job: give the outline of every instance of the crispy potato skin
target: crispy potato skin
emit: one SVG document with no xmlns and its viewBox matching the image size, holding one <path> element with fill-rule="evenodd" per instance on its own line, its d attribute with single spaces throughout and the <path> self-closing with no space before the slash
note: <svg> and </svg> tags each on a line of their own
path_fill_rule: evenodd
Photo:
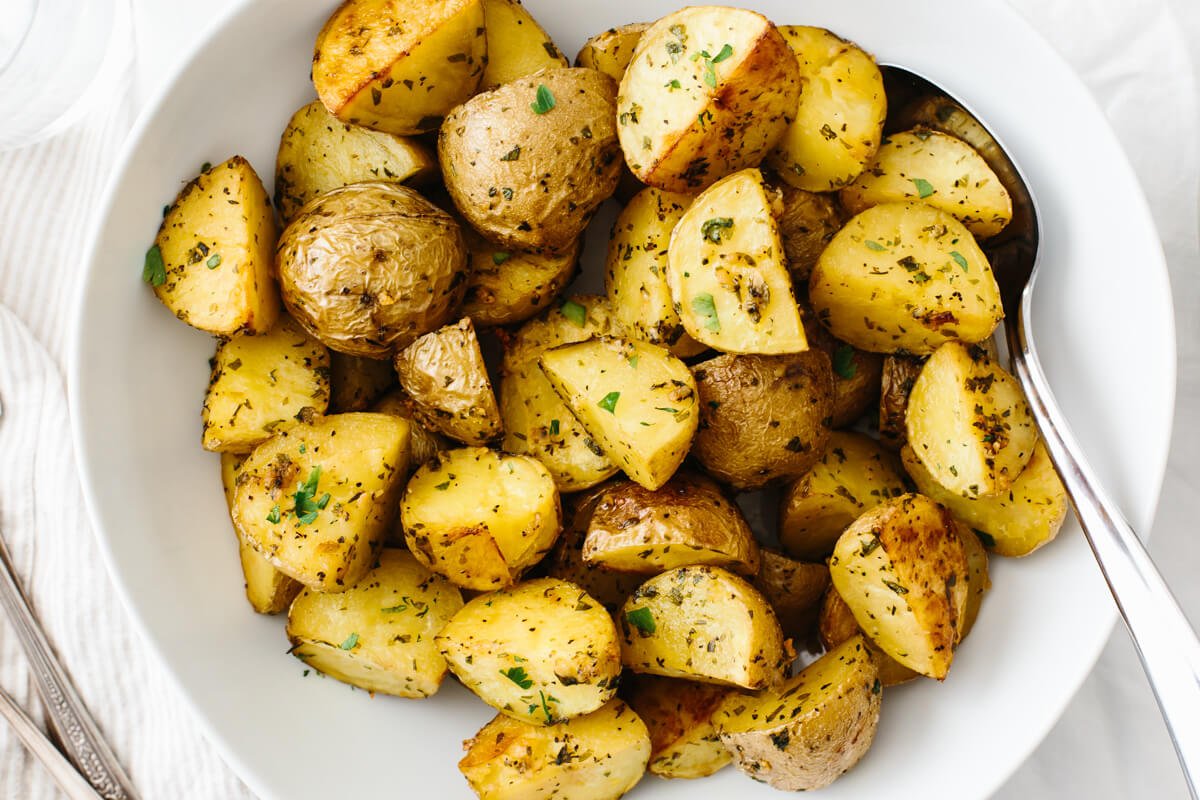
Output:
<svg viewBox="0 0 1200 800">
<path fill-rule="evenodd" d="M 805 313 L 804 326 L 810 348 L 822 350 L 829 356 L 833 370 L 833 407 L 830 424 L 835 428 L 849 427 L 877 404 L 880 390 L 883 358 L 880 354 L 863 351 L 837 339 L 816 321 L 815 315 Z"/>
<path fill-rule="evenodd" d="M 697 365 L 694 370 L 700 401 L 700 423 L 692 453 L 710 474 L 738 489 L 751 491 L 804 475 L 821 457 L 829 437 L 833 397 L 829 359 L 822 351 L 814 350 L 792 355 L 769 356 L 724 354 Z"/>
<path fill-rule="evenodd" d="M 821 253 L 844 223 L 843 214 L 829 195 L 806 191 L 792 186 L 776 176 L 772 180 L 772 185 L 779 193 L 783 210 L 778 216 L 779 229 L 788 268 L 795 284 L 799 286 L 807 283 L 809 276 Z"/>
<path fill-rule="evenodd" d="M 295 596 L 304 588 L 303 584 L 277 570 L 266 557 L 245 541 L 238 535 L 239 558 L 243 573 L 247 600 L 256 613 L 268 615 L 278 614 L 287 610 Z M 236 486 L 236 480 L 245 459 L 244 455 L 222 452 L 220 458 L 222 481 L 227 506 L 231 512 Z"/>
<path fill-rule="evenodd" d="M 413 471 L 437 457 L 439 453 L 449 448 L 447 441 L 438 434 L 424 428 L 415 418 L 411 400 L 401 390 L 397 389 L 380 399 L 373 408 L 374 412 L 400 417 L 408 422 L 410 427 L 410 451 L 409 468 Z"/>
<path fill-rule="evenodd" d="M 489 242 L 467 225 L 464 230 L 470 254 L 470 276 L 460 312 L 480 327 L 509 325 L 524 321 L 553 305 L 553 301 L 574 277 L 577 271 L 582 239 L 577 240 L 559 253 L 540 254 L 506 250 Z"/>
<path fill-rule="evenodd" d="M 645 31 L 650 27 L 650 23 L 631 23 L 606 30 L 589 38 L 576 56 L 575 66 L 594 69 L 610 76 L 616 81 L 620 82 Z"/>
<path fill-rule="evenodd" d="M 726 687 L 647 675 L 634 675 L 623 690 L 628 702 L 647 726 L 651 743 L 649 771 L 664 778 L 693 779 L 714 774 L 730 762 L 731 756 L 720 740 L 712 720 L 712 715 L 731 691 Z"/>
<path fill-rule="evenodd" d="M 568 61 L 534 17 L 516 0 L 482 0 L 487 42 L 487 61 L 480 84 L 480 89 L 485 91 L 542 70 L 569 66 Z"/>
<path fill-rule="evenodd" d="M 822 601 L 818 621 L 818 631 L 821 642 L 826 651 L 831 651 L 851 638 L 861 635 L 874 657 L 878 670 L 878 676 L 883 687 L 898 685 L 920 677 L 920 674 L 894 660 L 864 636 L 851 610 L 834 588 L 830 587 L 826 592 Z"/>
<path fill-rule="evenodd" d="M 601 565 L 588 563 L 584 558 L 583 548 L 593 512 L 603 496 L 614 482 L 607 482 L 568 497 L 564 505 L 567 522 L 546 563 L 546 575 L 577 584 L 612 612 L 620 607 L 645 579 L 644 575 L 615 571 Z"/>
<path fill-rule="evenodd" d="M 394 349 L 403 348 L 423 334 L 449 322 L 464 293 L 467 274 L 467 249 L 461 232 L 454 219 L 405 186 L 370 181 L 336 189 L 319 196 L 303 208 L 285 230 L 277 250 L 277 267 L 284 300 L 293 316 L 308 331 L 331 348 L 347 354 L 379 359 L 390 358 Z"/>
<path fill-rule="evenodd" d="M 770 603 L 785 635 L 798 643 L 803 644 L 813 639 L 821 600 L 830 583 L 829 568 L 823 563 L 808 563 L 792 559 L 783 554 L 764 548 L 761 552 L 761 566 L 752 583 Z"/>
<path fill-rule="evenodd" d="M 925 362 L 925 358 L 896 354 L 884 356 L 881 372 L 881 382 L 879 412 L 880 443 L 892 450 L 897 451 L 907 442 L 906 419 L 911 390 Z"/>
<path fill-rule="evenodd" d="M 438 152 L 447 188 L 457 209 L 478 232 L 501 247 L 538 252 L 562 251 L 578 238 L 600 204 L 614 192 L 621 170 L 614 109 L 616 88 L 612 79 L 594 70 L 565 68 L 544 71 L 475 96 L 448 115 L 439 134 Z M 538 100 L 543 88 L 553 100 L 553 107 L 543 110 Z"/>
<path fill-rule="evenodd" d="M 655 574 L 677 567 L 695 564 L 711 564 L 749 575 L 757 574 L 759 567 L 759 550 L 751 530 L 736 505 L 724 495 L 719 485 L 703 475 L 681 470 L 659 489 L 651 491 L 631 481 L 617 482 L 602 495 L 592 511 L 582 555 L 586 562 L 620 571 Z"/>
</svg>

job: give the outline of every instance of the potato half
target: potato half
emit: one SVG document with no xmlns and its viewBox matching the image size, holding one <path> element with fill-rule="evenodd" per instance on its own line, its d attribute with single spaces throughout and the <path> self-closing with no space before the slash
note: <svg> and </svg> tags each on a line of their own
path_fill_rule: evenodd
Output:
<svg viewBox="0 0 1200 800">
<path fill-rule="evenodd" d="M 605 483 L 570 496 L 566 504 L 567 523 L 554 548 L 544 563 L 547 575 L 576 584 L 610 610 L 618 609 L 644 580 L 644 575 L 614 571 L 599 564 L 588 563 L 584 558 L 583 549 L 589 524 L 596 506 L 611 484 Z"/>
<path fill-rule="evenodd" d="M 437 457 L 439 453 L 449 448 L 447 441 L 437 433 L 426 429 L 416 420 L 411 401 L 401 390 L 396 390 L 382 398 L 372 407 L 373 412 L 399 417 L 407 421 L 410 427 L 410 450 L 409 469 L 413 471 Z"/>
<path fill-rule="evenodd" d="M 761 553 L 761 565 L 758 575 L 751 581 L 771 605 L 785 635 L 801 645 L 814 638 L 821 600 L 830 583 L 829 568 L 823 563 L 808 563 L 795 560 L 775 551 L 763 549 Z"/>
<path fill-rule="evenodd" d="M 488 90 L 545 69 L 569 66 L 568 61 L 528 10 L 517 0 L 482 0 L 487 42 L 487 59 L 480 85 L 480 90 Z"/>
<path fill-rule="evenodd" d="M 628 702 L 647 726 L 651 743 L 649 771 L 664 778 L 694 779 L 714 774 L 730 762 L 731 756 L 721 741 L 712 720 L 713 714 L 731 692 L 727 687 L 648 675 L 634 675 L 623 690 Z"/>
<path fill-rule="evenodd" d="M 787 266 L 796 285 L 805 285 L 820 255 L 844 223 L 842 214 L 831 196 L 798 189 L 785 182 L 775 181 L 782 203 L 782 210 L 778 217 L 778 224 Z"/>
<path fill-rule="evenodd" d="M 884 356 L 881 372 L 881 378 L 878 422 L 881 444 L 892 450 L 898 450 L 906 441 L 906 419 L 909 399 L 913 385 L 925 362 L 926 358 L 897 354 Z"/>
<path fill-rule="evenodd" d="M 598 70 L 620 82 L 628 66 L 645 31 L 650 27 L 650 23 L 631 23 L 606 30 L 589 38 L 578 53 L 574 62 L 576 66 Z"/>
<path fill-rule="evenodd" d="M 576 272 L 582 240 L 578 240 L 559 253 L 540 254 L 509 250 L 490 243 L 468 226 L 464 230 L 470 254 L 470 276 L 460 313 L 471 318 L 477 326 L 501 326 L 521 322 L 552 306 L 555 297 L 570 283 Z"/>
<path fill-rule="evenodd" d="M 852 638 L 862 636 L 872 652 L 878 671 L 878 676 L 883 687 L 898 685 L 917 678 L 920 674 L 901 664 L 885 653 L 864 636 L 851 610 L 834 588 L 830 587 L 825 594 L 821 604 L 818 620 L 818 631 L 820 640 L 826 651 L 831 651 Z"/>
<path fill-rule="evenodd" d="M 238 535 L 239 554 L 244 580 L 246 597 L 251 606 L 257 613 L 269 615 L 278 614 L 288 609 L 295 596 L 304 588 L 302 584 L 276 569 L 268 559 Z M 220 458 L 222 481 L 227 505 L 231 513 L 236 487 L 236 480 L 246 456 L 232 453 L 222 452 Z"/>
<path fill-rule="evenodd" d="M 833 387 L 833 408 L 831 414 L 831 425 L 835 428 L 850 427 L 871 410 L 877 407 L 880 390 L 883 355 L 860 350 L 836 338 L 818 322 L 813 314 L 805 310 L 804 325 L 810 349 L 823 350 L 829 357 L 832 369 Z"/>
</svg>

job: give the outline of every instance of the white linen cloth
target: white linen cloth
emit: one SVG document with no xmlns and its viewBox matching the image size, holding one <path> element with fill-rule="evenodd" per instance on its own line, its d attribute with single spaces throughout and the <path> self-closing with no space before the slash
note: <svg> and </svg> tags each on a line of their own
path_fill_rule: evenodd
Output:
<svg viewBox="0 0 1200 800">
<path fill-rule="evenodd" d="M 76 129 L 50 142 L 0 156 L 0 522 L 40 618 L 80 691 L 145 798 L 248 800 L 252 797 L 205 740 L 162 669 L 137 638 L 101 564 L 75 476 L 63 383 L 66 335 L 86 231 L 121 142 L 145 97 L 231 0 L 134 0 L 137 49 L 133 82 L 96 108 Z M 1151 549 L 1193 620 L 1200 620 L 1200 538 L 1193 533 L 1200 511 L 1200 252 L 1196 237 L 1200 138 L 1196 98 L 1200 67 L 1200 4 L 1193 0 L 1011 0 L 1082 75 L 1116 129 L 1149 197 L 1171 268 L 1179 343 L 1178 401 L 1172 454 Z M 1118 628 L 1095 671 L 1044 744 L 999 793 L 1000 798 L 1182 798 L 1187 796 L 1167 737 L 1126 635 Z M 0 800 L 47 800 L 60 796 L 47 775 L 0 725 Z M 0 683 L 39 718 L 41 714 L 19 648 L 0 619 Z"/>
</svg>

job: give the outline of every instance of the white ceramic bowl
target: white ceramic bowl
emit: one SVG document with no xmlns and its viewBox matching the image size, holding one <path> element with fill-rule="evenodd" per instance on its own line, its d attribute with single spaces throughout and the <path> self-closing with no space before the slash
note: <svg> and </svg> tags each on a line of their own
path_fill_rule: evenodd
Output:
<svg viewBox="0 0 1200 800">
<path fill-rule="evenodd" d="M 81 288 L 69 385 L 84 488 L 109 568 L 131 612 L 230 764 L 264 798 L 373 797 L 453 798 L 471 795 L 455 768 L 461 745 L 492 713 L 449 680 L 437 698 L 420 702 L 368 696 L 335 681 L 302 676 L 304 666 L 287 655 L 281 620 L 255 616 L 244 601 L 234 539 L 222 500 L 217 458 L 199 448 L 199 412 L 214 342 L 174 320 L 139 280 L 143 254 L 155 235 L 161 208 L 201 166 L 241 152 L 269 182 L 279 134 L 293 110 L 314 96 L 308 77 L 313 39 L 334 0 L 248 0 L 213 28 L 142 117 L 117 168 Z M 1138 529 L 1148 530 L 1164 472 L 1173 404 L 1175 354 L 1169 288 L 1157 238 L 1137 183 L 1103 117 L 1067 66 L 1003 2 L 844 0 L 799 4 L 783 0 L 746 0 L 778 22 L 825 25 L 890 61 L 931 76 L 978 111 L 1020 162 L 1042 205 L 1044 273 L 1035 308 L 1036 337 L 1053 387 L 1097 471 Z M 862 763 L 823 793 L 822 797 L 981 798 L 991 794 L 1040 741 L 1089 671 L 1114 621 L 1113 607 L 1078 528 L 1072 521 L 1051 546 L 1023 561 L 993 560 L 994 587 L 945 684 L 926 682 L 886 691 L 877 742 Z M 564 50 L 573 53 L 588 35 L 612 25 L 657 17 L 678 7 L 680 0 L 526 1 Z M 649 776 L 632 795 L 655 800 L 778 796 L 731 769 L 699 782 L 666 782 Z M 608 233 L 600 220 L 589 237 L 593 269 Z"/>
</svg>

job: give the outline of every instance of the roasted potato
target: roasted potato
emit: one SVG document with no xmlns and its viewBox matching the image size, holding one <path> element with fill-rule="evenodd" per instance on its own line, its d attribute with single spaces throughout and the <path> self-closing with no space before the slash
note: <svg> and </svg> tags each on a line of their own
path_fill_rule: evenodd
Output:
<svg viewBox="0 0 1200 800">
<path fill-rule="evenodd" d="M 796 108 L 790 112 L 795 119 L 767 160 L 781 178 L 797 188 L 812 191 L 835 190 L 852 182 L 871 161 L 880 145 L 887 105 L 882 76 L 872 57 L 857 46 L 822 28 L 806 26 L 784 26 L 779 29 L 796 57 L 802 88 Z"/>
<path fill-rule="evenodd" d="M 822 252 L 843 224 L 842 214 L 829 195 L 798 189 L 783 181 L 776 184 L 782 204 L 782 212 L 776 216 L 787 265 L 794 283 L 798 286 L 806 285 L 812 270 Z"/>
<path fill-rule="evenodd" d="M 410 451 L 409 468 L 414 470 L 434 459 L 441 452 L 449 448 L 448 442 L 438 434 L 425 428 L 416 420 L 412 402 L 402 390 L 397 390 L 382 398 L 377 402 L 372 410 L 377 413 L 387 414 L 405 419 L 410 425 Z"/>
<path fill-rule="evenodd" d="M 597 711 L 550 726 L 533 725 L 499 714 L 464 745 L 468 752 L 458 765 L 474 792 L 483 800 L 617 800 L 635 786 L 644 775 L 651 750 L 649 735 L 643 721 L 621 700 L 613 700 Z"/>
<path fill-rule="evenodd" d="M 700 425 L 691 453 L 710 474 L 740 490 L 758 489 L 803 475 L 820 459 L 829 436 L 833 397 L 829 359 L 823 352 L 815 350 L 793 355 L 766 356 L 754 355 L 722 355 L 695 366 L 694 373 L 700 401 Z"/>
<path fill-rule="evenodd" d="M 1006 490 L 998 494 L 967 497 L 942 487 L 909 446 L 900 451 L 904 467 L 920 491 L 949 508 L 954 515 L 971 526 L 985 545 L 994 552 L 1004 556 L 1026 556 L 1054 539 L 1066 518 L 1068 504 L 1066 492 L 1043 444 L 1039 441 L 1034 447 L 1029 462 Z"/>
<path fill-rule="evenodd" d="M 539 366 L 538 357 L 548 349 L 598 336 L 618 335 L 622 330 L 604 298 L 577 295 L 569 298 L 524 325 L 507 341 L 503 363 L 499 402 L 505 434 L 502 447 L 508 452 L 529 455 L 544 463 L 562 492 L 578 491 L 599 484 L 619 470 L 558 395 Z"/>
<path fill-rule="evenodd" d="M 616 81 L 620 82 L 645 31 L 650 27 L 650 23 L 631 23 L 606 30 L 588 39 L 578 53 L 574 62 L 575 66 L 594 69 L 610 76 Z"/>
<path fill-rule="evenodd" d="M 669 245 L 667 277 L 675 307 L 688 334 L 697 341 L 723 352 L 768 354 L 797 353 L 808 348 L 784 258 L 784 252 L 771 199 L 758 169 L 747 169 L 722 179 L 697 197 L 674 228 Z"/>
<path fill-rule="evenodd" d="M 146 255 L 143 276 L 166 307 L 184 323 L 219 336 L 229 336 L 237 332 L 264 333 L 272 328 L 280 311 L 279 295 L 272 273 L 273 249 L 278 233 L 266 189 L 247 160 L 236 155 L 221 164 L 204 170 L 187 184 L 166 211 L 154 243 Z"/>
<path fill-rule="evenodd" d="M 379 359 L 391 358 L 393 350 L 405 347 L 420 336 L 449 322 L 462 298 L 467 277 L 467 252 L 463 235 L 454 219 L 405 186 L 380 182 L 357 183 L 320 195 L 303 208 L 283 233 L 277 251 L 278 272 L 285 304 L 300 324 L 329 347 L 347 354 Z"/>
<path fill-rule="evenodd" d="M 815 320 L 815 316 L 805 313 L 804 326 L 810 348 L 824 351 L 829 357 L 832 369 L 833 391 L 833 407 L 831 415 L 831 425 L 835 428 L 842 428 L 851 426 L 877 405 L 880 391 L 883 358 L 880 354 L 863 351 L 837 339 Z"/>
<path fill-rule="evenodd" d="M 454 110 L 443 123 L 438 143 L 439 157 L 447 188 L 458 210 L 476 230 L 501 247 L 538 252 L 558 252 L 570 246 L 582 233 L 598 206 L 615 191 L 621 166 L 614 109 L 616 90 L 613 80 L 594 70 L 566 68 L 547 70 L 478 95 Z"/>
<path fill-rule="evenodd" d="M 843 531 L 863 513 L 883 502 L 906 493 L 905 482 L 893 456 L 885 451 L 873 439 L 855 432 L 834 431 L 830 436 L 819 461 L 803 476 L 787 487 L 782 497 L 778 518 L 780 543 L 784 550 L 794 557 L 812 561 L 822 561 L 830 554 Z"/>
<path fill-rule="evenodd" d="M 965 227 L 949 214 L 920 203 L 891 203 L 874 206 L 851 219 L 823 251 L 809 280 L 809 299 L 819 319 L 836 337 L 863 350 L 886 353 L 903 350 L 911 354 L 928 354 L 947 341 L 958 339 L 971 344 L 989 338 L 1004 315 L 998 287 L 987 259 Z"/>
<path fill-rule="evenodd" d="M 540 254 L 506 250 L 489 242 L 467 226 L 464 230 L 470 254 L 470 276 L 460 313 L 471 318 L 478 327 L 508 325 L 523 321 L 552 305 L 552 301 L 573 278 L 577 269 L 581 240 L 569 245 L 560 253 Z"/>
<path fill-rule="evenodd" d="M 394 524 L 397 504 L 407 470 L 410 432 L 405 420 L 380 414 L 352 413 L 319 418 L 282 427 L 247 458 L 238 477 L 232 511 L 234 522 L 241 538 L 263 554 L 278 569 L 318 592 L 341 592 L 357 583 L 373 565 L 377 552 Z"/>
<path fill-rule="evenodd" d="M 987 163 L 970 145 L 952 136 L 928 129 L 920 128 L 907 132 L 890 134 L 879 149 L 870 167 L 840 193 L 842 204 L 852 214 L 881 203 L 919 199 L 956 217 L 975 237 L 986 238 L 998 234 L 1012 220 L 1012 199 L 1000 179 Z"/>
<path fill-rule="evenodd" d="M 514 584 L 524 571 L 542 558 L 553 544 L 561 528 L 561 510 L 558 493 L 551 477 L 543 466 L 532 458 L 502 454 L 485 448 L 463 448 L 447 451 L 417 470 L 405 490 L 400 510 L 407 546 L 422 563 L 465 589 L 494 590 Z"/>
<path fill-rule="evenodd" d="M 775 615 L 766 599 L 745 580 L 719 567 L 689 566 L 671 570 L 649 579 L 625 602 L 618 615 L 623 642 L 622 662 L 635 672 L 735 686 L 756 690 L 775 685 L 781 680 L 792 657 Z"/>
<path fill-rule="evenodd" d="M 785 636 L 799 643 L 804 643 L 812 639 L 815 632 L 821 600 L 830 582 L 829 569 L 824 563 L 807 563 L 795 560 L 775 551 L 763 549 L 761 553 L 761 566 L 752 583 L 762 593 L 773 609 Z"/>
<path fill-rule="evenodd" d="M 503 433 L 499 410 L 471 319 L 466 317 L 456 323 L 422 336 L 395 356 L 395 366 L 403 388 L 412 400 L 414 411 L 424 427 L 433 429 L 464 444 L 483 445 L 497 438 Z"/>
<path fill-rule="evenodd" d="M 330 363 L 328 350 L 287 316 L 280 318 L 271 331 L 261 335 L 238 334 L 218 343 L 202 413 L 202 446 L 208 450 L 246 453 L 271 436 L 274 429 L 285 422 L 291 422 L 305 408 L 321 414 L 327 410 L 330 396 Z"/>
<path fill-rule="evenodd" d="M 966 638 L 978 618 L 984 597 L 991 587 L 987 552 L 977 535 L 959 520 L 956 531 L 963 545 L 968 567 L 968 593 L 959 630 L 960 641 Z"/>
<path fill-rule="evenodd" d="M 759 567 L 759 549 L 752 532 L 735 503 L 726 497 L 718 484 L 703 475 L 681 470 L 657 490 L 650 491 L 631 481 L 618 482 L 601 495 L 592 512 L 583 549 L 583 558 L 587 563 L 625 572 L 656 574 L 676 567 L 698 564 L 720 566 L 748 575 L 757 574 Z"/>
<path fill-rule="evenodd" d="M 906 417 L 907 440 L 913 451 L 938 484 L 948 490 L 967 497 L 1002 493 L 1011 485 L 1031 458 L 1038 436 L 1036 425 L 1019 383 L 980 348 L 970 348 L 958 342 L 947 342 L 930 356 L 913 385 Z"/>
<path fill-rule="evenodd" d="M 317 100 L 300 108 L 292 117 L 282 135 L 276 159 L 274 203 L 286 225 L 303 206 L 319 194 L 354 183 L 368 181 L 423 182 L 437 173 L 437 159 L 426 145 L 417 140 L 345 123 L 335 117 Z"/>
<path fill-rule="evenodd" d="M 633 197 L 620 213 L 614 225 L 607 253 L 605 273 L 606 294 L 617 318 L 635 338 L 666 347 L 675 355 L 684 358 L 696 355 L 708 349 L 688 335 L 674 306 L 667 278 L 668 248 L 672 231 L 694 198 L 689 195 L 666 192 L 653 188 L 646 188 Z"/>
<path fill-rule="evenodd" d="M 564 504 L 567 522 L 562 533 L 545 562 L 547 575 L 578 585 L 607 608 L 615 612 L 645 579 L 644 575 L 614 571 L 598 564 L 591 564 L 584 560 L 583 549 L 589 524 L 596 506 L 611 484 L 605 483 L 570 496 Z"/>
<path fill-rule="evenodd" d="M 671 191 L 698 191 L 725 176 L 760 163 L 785 132 L 794 115 L 800 92 L 797 62 L 780 33 L 764 16 L 744 9 L 696 5 L 658 19 L 643 35 L 621 81 L 617 105 L 619 141 L 630 169 L 645 184 Z"/>
<path fill-rule="evenodd" d="M 319 672 L 368 691 L 411 698 L 427 697 L 437 692 L 448 668 L 434 638 L 464 604 L 459 589 L 440 576 L 431 573 L 409 553 L 392 548 L 381 551 L 377 564 L 354 586 L 336 595 L 306 589 L 293 601 L 288 614 L 287 633 L 292 645 L 291 654 Z"/>
<path fill-rule="evenodd" d="M 821 642 L 826 651 L 831 651 L 847 641 L 857 636 L 862 636 L 873 656 L 878 670 L 878 676 L 883 687 L 898 685 L 920 677 L 918 673 L 894 660 L 863 635 L 858 623 L 849 607 L 832 586 L 826 592 L 821 604 L 818 620 L 818 631 Z"/>
<path fill-rule="evenodd" d="M 488 90 L 545 69 L 569 66 L 568 61 L 544 30 L 518 0 L 482 0 L 487 40 L 487 59 L 479 90 Z"/>
<path fill-rule="evenodd" d="M 335 351 L 330 351 L 331 376 L 329 409 L 331 413 L 342 413 L 368 410 L 397 385 L 397 378 L 393 365 L 387 361 L 348 355 Z"/>
<path fill-rule="evenodd" d="M 650 491 L 659 488 L 669 479 L 687 455 L 698 422 L 696 386 L 688 367 L 661 346 L 614 338 L 600 338 L 547 350 L 538 360 L 551 385 L 603 452 L 633 480 Z"/>
<path fill-rule="evenodd" d="M 906 441 L 906 419 L 909 399 L 913 385 L 925 362 L 926 358 L 897 354 L 884 356 L 881 372 L 881 382 L 878 424 L 881 444 L 893 450 L 898 450 Z"/>
<path fill-rule="evenodd" d="M 713 716 L 722 740 L 733 756 L 734 765 L 751 777 L 783 791 L 803 791 L 825 787 L 855 765 L 869 749 L 877 729 L 882 691 L 874 658 L 861 637 L 854 637 L 818 659 L 784 684 L 754 696 L 731 694 Z"/>
<path fill-rule="evenodd" d="M 600 709 L 615 694 L 621 670 L 620 646 L 613 621 L 605 607 L 576 585 L 553 578 L 540 578 L 475 598 L 453 617 L 437 636 L 437 642 L 453 673 L 475 694 L 502 713 L 532 724 L 550 725 Z"/>
<path fill-rule="evenodd" d="M 957 645 L 969 595 L 969 564 L 955 521 L 948 510 L 922 495 L 911 494 L 889 500 L 862 515 L 842 534 L 829 561 L 833 586 L 845 601 L 865 634 L 892 658 L 915 671 L 942 681 L 947 675 Z"/>
<path fill-rule="evenodd" d="M 720 740 L 712 720 L 713 713 L 733 690 L 720 686 L 647 675 L 633 675 L 627 692 L 623 689 L 627 701 L 648 728 L 651 744 L 649 771 L 664 778 L 688 779 L 705 777 L 718 771 L 730 762 L 731 756 Z"/>
<path fill-rule="evenodd" d="M 331 113 L 343 121 L 395 134 L 409 135 L 436 129 L 442 117 L 471 96 L 479 86 L 487 56 L 484 13 L 481 0 L 345 0 L 325 23 L 317 38 L 310 72 L 319 98 Z"/>
</svg>

